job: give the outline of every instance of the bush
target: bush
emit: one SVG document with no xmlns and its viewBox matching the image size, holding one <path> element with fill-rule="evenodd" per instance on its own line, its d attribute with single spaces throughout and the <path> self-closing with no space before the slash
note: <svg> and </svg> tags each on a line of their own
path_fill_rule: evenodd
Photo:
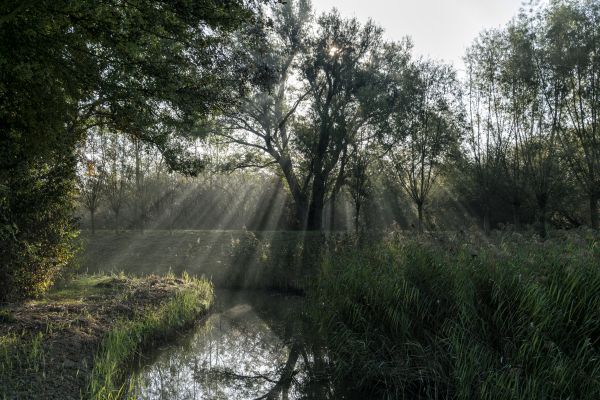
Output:
<svg viewBox="0 0 600 400">
<path fill-rule="evenodd" d="M 73 160 L 72 156 L 52 155 L 43 162 L 22 162 L 8 170 L 0 170 L 0 240 L 0 301 L 38 295 L 47 290 L 61 271 L 71 262 L 74 252 L 76 235 L 72 222 L 74 179 Z"/>
</svg>

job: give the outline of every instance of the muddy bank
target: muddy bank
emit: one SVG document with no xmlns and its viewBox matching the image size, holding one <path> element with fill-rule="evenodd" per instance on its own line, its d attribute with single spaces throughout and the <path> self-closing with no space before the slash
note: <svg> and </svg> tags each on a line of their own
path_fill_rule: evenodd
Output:
<svg viewBox="0 0 600 400">
<path fill-rule="evenodd" d="M 53 290 L 43 298 L 18 304 L 3 305 L 0 309 L 0 372 L 2 379 L 0 398 L 17 399 L 35 398 L 76 399 L 86 397 L 89 377 L 94 365 L 94 358 L 103 340 L 114 327 L 126 321 L 140 320 L 156 312 L 182 292 L 197 287 L 197 281 L 167 277 L 150 276 L 143 278 L 129 278 L 122 276 L 94 276 L 78 278 L 64 286 Z M 210 285 L 208 291 L 198 291 L 199 296 L 211 297 Z M 210 298 L 201 304 L 210 304 Z"/>
</svg>

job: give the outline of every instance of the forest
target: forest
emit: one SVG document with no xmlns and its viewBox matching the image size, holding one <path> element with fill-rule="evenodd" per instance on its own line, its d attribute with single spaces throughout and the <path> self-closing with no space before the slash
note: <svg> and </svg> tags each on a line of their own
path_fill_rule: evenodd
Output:
<svg viewBox="0 0 600 400">
<path fill-rule="evenodd" d="M 600 0 L 528 1 L 500 27 L 483 29 L 468 46 L 460 65 L 419 54 L 410 35 L 393 41 L 376 21 L 345 17 L 337 8 L 322 13 L 308 0 L 5 0 L 0 5 L 0 399 L 599 399 L 600 391 Z"/>
</svg>

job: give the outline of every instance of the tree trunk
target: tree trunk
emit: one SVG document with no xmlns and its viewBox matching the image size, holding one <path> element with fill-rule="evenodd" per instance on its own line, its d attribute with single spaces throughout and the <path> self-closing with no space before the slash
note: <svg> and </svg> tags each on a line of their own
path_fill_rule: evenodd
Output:
<svg viewBox="0 0 600 400">
<path fill-rule="evenodd" d="M 92 235 L 95 234 L 95 210 L 90 210 L 91 225 L 91 229 Z"/>
<path fill-rule="evenodd" d="M 595 192 L 589 195 L 590 213 L 590 220 L 592 229 L 598 230 L 600 227 L 600 221 L 598 205 L 598 197 Z"/>
<path fill-rule="evenodd" d="M 356 234 L 358 235 L 360 228 L 360 215 L 361 203 L 360 201 L 356 201 L 355 206 L 355 226 Z"/>
<path fill-rule="evenodd" d="M 330 213 L 329 230 L 332 231 L 335 229 L 335 221 L 336 201 L 337 194 L 335 191 L 331 194 L 330 205 Z"/>
<path fill-rule="evenodd" d="M 424 232 L 423 219 L 423 204 L 422 202 L 418 202 L 417 204 L 418 212 L 418 231 L 419 233 L 423 233 Z"/>
<path fill-rule="evenodd" d="M 143 209 L 145 205 L 142 204 L 142 181 L 141 162 L 140 151 L 141 151 L 139 139 L 135 138 L 135 172 L 136 194 L 135 204 L 138 229 L 143 233 L 143 225 L 144 211 Z"/>
<path fill-rule="evenodd" d="M 317 200 L 313 200 L 309 209 L 307 222 L 306 226 L 306 230 L 311 231 L 318 231 L 322 230 L 322 220 L 323 206 L 322 201 Z"/>
<path fill-rule="evenodd" d="M 346 161 L 347 161 L 347 146 L 344 146 L 342 152 L 340 169 L 333 188 L 331 195 L 331 208 L 329 229 L 332 231 L 335 229 L 335 217 L 336 203 L 337 195 L 341 188 L 344 182 Z"/>
<path fill-rule="evenodd" d="M 302 187 L 299 183 L 293 169 L 291 160 L 287 157 L 280 157 L 278 162 L 283 172 L 286 183 L 287 183 L 294 202 L 295 215 L 296 221 L 294 221 L 294 228 L 301 230 L 306 229 L 307 219 L 307 199 Z"/>
<path fill-rule="evenodd" d="M 304 230 L 306 226 L 307 214 L 307 207 L 305 202 L 300 199 L 294 199 L 295 222 L 293 220 L 293 229 Z"/>
<path fill-rule="evenodd" d="M 485 206 L 484 208 L 483 223 L 483 229 L 485 234 L 488 235 L 489 235 L 490 231 L 490 210 L 489 206 Z"/>
<path fill-rule="evenodd" d="M 538 222 L 537 220 L 538 228 L 538 232 L 541 238 L 545 239 L 547 237 L 546 214 L 547 205 L 548 201 L 548 193 L 540 193 L 536 195 L 538 210 Z"/>
<path fill-rule="evenodd" d="M 322 221 L 325 192 L 325 178 L 319 175 L 315 175 L 313 183 L 312 197 L 308 212 L 308 217 L 306 229 L 310 231 L 317 231 L 322 230 Z"/>
<path fill-rule="evenodd" d="M 513 220 L 514 230 L 516 231 L 520 230 L 520 202 L 514 200 L 513 205 Z"/>
</svg>

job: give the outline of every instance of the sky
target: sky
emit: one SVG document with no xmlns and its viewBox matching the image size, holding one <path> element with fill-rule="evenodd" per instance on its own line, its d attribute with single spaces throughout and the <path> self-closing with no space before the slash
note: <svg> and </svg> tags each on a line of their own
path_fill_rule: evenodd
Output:
<svg viewBox="0 0 600 400">
<path fill-rule="evenodd" d="M 355 17 L 364 22 L 370 18 L 385 29 L 385 36 L 389 39 L 399 40 L 406 36 L 412 37 L 414 45 L 414 54 L 426 56 L 452 63 L 460 70 L 463 66 L 462 59 L 467 48 L 483 29 L 503 26 L 518 13 L 522 0 L 313 0 L 313 7 L 317 14 L 337 8 L 344 17 Z"/>
</svg>

